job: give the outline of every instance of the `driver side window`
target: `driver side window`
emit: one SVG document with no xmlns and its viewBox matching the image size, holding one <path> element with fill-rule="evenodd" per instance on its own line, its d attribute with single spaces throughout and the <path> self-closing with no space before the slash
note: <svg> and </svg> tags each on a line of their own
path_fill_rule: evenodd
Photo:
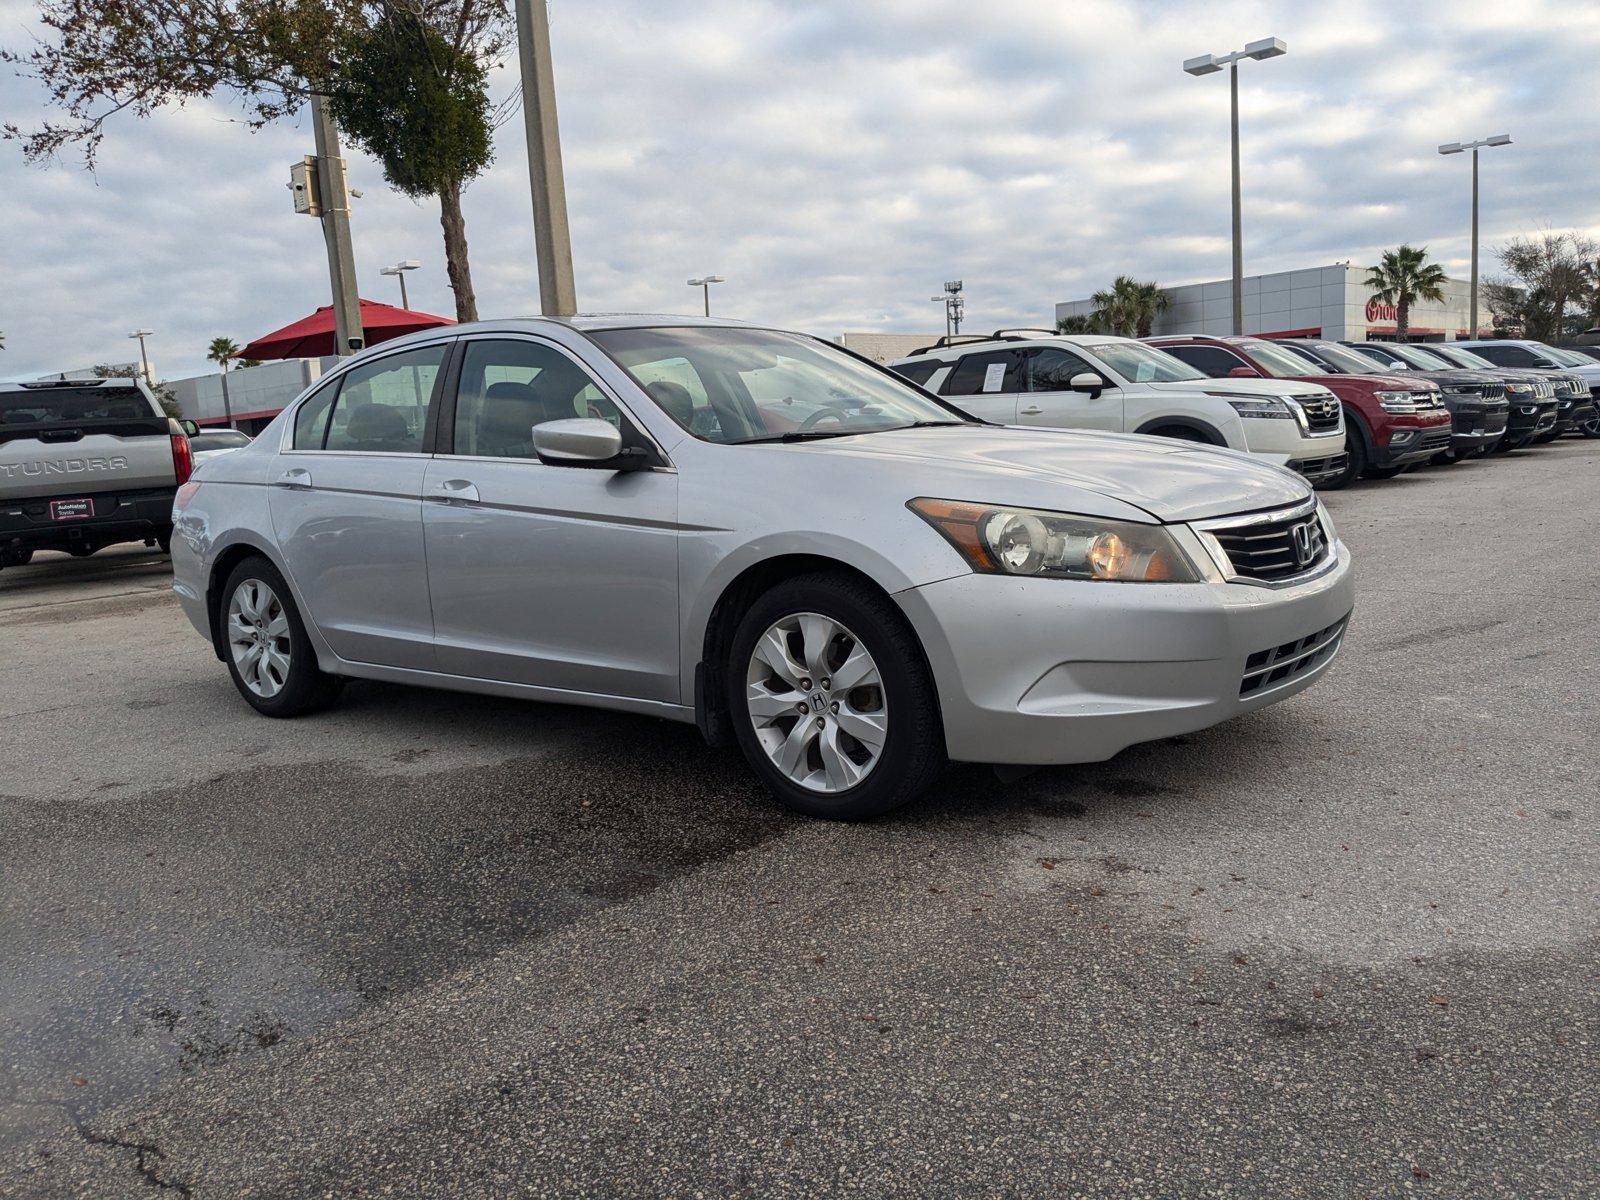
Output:
<svg viewBox="0 0 1600 1200">
<path fill-rule="evenodd" d="M 576 418 L 593 418 L 607 421 L 627 435 L 628 429 L 619 410 L 579 365 L 552 346 L 521 339 L 475 339 L 466 343 L 458 387 L 453 427 L 453 452 L 458 455 L 536 459 L 532 443 L 532 427 L 547 421 Z"/>
</svg>

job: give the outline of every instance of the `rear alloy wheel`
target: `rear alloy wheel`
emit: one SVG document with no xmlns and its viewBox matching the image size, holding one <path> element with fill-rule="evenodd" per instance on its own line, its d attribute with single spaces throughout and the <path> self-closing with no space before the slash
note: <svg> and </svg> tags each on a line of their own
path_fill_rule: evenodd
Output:
<svg viewBox="0 0 1600 1200">
<path fill-rule="evenodd" d="M 736 631 L 727 672 L 727 702 L 738 742 L 748 761 L 783 803 L 808 815 L 857 820 L 877 815 L 910 800 L 930 785 L 944 762 L 942 734 L 932 682 L 913 635 L 892 603 L 864 582 L 840 573 L 803 576 L 778 585 L 749 608 Z"/>
<path fill-rule="evenodd" d="M 1600 438 L 1600 411 L 1596 415 L 1578 423 L 1577 428 L 1584 438 Z"/>
<path fill-rule="evenodd" d="M 336 698 L 343 681 L 318 669 L 315 652 L 283 577 L 269 561 L 254 556 L 236 566 L 224 587 L 220 604 L 221 636 L 230 673 L 241 695 L 263 715 L 289 718 L 319 709 Z"/>
</svg>

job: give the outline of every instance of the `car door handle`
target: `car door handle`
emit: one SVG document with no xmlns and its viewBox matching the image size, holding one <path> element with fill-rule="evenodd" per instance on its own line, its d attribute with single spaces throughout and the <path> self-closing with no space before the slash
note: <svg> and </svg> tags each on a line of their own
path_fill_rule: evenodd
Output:
<svg viewBox="0 0 1600 1200">
<path fill-rule="evenodd" d="M 1037 406 L 1031 406 L 1020 410 L 1020 415 L 1036 415 L 1042 413 L 1043 409 Z"/>
<path fill-rule="evenodd" d="M 430 487 L 428 498 L 437 501 L 447 503 L 477 503 L 481 500 L 478 490 L 472 482 L 461 479 L 439 481 Z"/>
<path fill-rule="evenodd" d="M 310 488 L 313 484 L 312 476 L 309 471 L 303 468 L 291 468 L 279 476 L 274 482 L 274 486 L 289 488 Z"/>
</svg>

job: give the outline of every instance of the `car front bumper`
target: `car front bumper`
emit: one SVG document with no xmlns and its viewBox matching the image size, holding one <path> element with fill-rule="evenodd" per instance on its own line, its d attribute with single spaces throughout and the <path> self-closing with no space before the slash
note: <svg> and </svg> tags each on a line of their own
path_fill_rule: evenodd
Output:
<svg viewBox="0 0 1600 1200">
<path fill-rule="evenodd" d="M 1285 698 L 1307 687 L 1328 669 L 1340 646 L 1355 597 L 1348 548 L 1339 542 L 1328 567 L 1306 582 L 1278 588 L 1237 583 L 1120 584 L 968 574 L 896 594 L 928 654 L 940 699 L 947 750 L 954 760 L 1012 764 L 1054 764 L 1101 761 L 1136 743 L 1192 732 Z"/>
</svg>

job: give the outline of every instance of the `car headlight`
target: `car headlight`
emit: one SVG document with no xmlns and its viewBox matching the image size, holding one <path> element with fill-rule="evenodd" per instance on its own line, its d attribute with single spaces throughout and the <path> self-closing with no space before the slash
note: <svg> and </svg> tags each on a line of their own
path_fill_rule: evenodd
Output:
<svg viewBox="0 0 1600 1200">
<path fill-rule="evenodd" d="M 1524 383 L 1510 382 L 1506 384 L 1506 389 L 1508 393 L 1520 395 L 1531 393 L 1535 391 L 1534 385 L 1530 383 Z"/>
<path fill-rule="evenodd" d="M 1407 413 L 1431 406 L 1431 401 L 1426 394 L 1397 390 L 1379 390 L 1374 393 L 1384 411 L 1396 413 Z"/>
<path fill-rule="evenodd" d="M 1282 400 L 1272 397 L 1246 397 L 1224 392 L 1208 392 L 1207 394 L 1224 398 L 1241 418 L 1270 419 L 1293 419 L 1293 414 L 1288 405 Z"/>
<path fill-rule="evenodd" d="M 1329 513 L 1322 500 L 1318 498 L 1316 502 L 1316 512 L 1324 530 L 1327 542 L 1331 546 L 1336 545 L 1338 540 L 1336 530 Z"/>
<path fill-rule="evenodd" d="M 1198 582 L 1202 577 L 1164 527 L 1101 518 L 931 498 L 909 500 L 908 507 L 940 532 L 976 572 L 982 573 L 1115 582 Z"/>
</svg>

